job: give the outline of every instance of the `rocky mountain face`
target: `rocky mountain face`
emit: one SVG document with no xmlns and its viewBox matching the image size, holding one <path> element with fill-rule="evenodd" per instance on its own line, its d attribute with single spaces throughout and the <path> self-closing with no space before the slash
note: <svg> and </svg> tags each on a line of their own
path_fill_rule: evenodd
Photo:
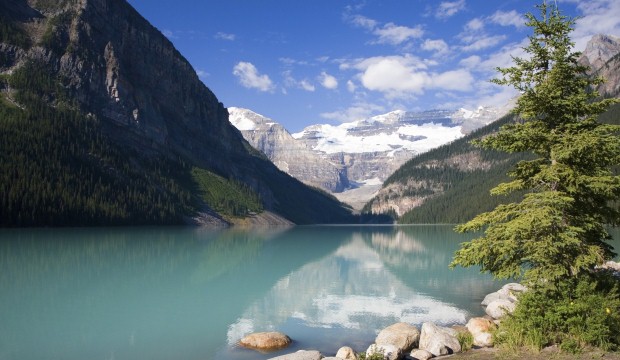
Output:
<svg viewBox="0 0 620 360">
<path fill-rule="evenodd" d="M 338 162 L 331 161 L 328 157 L 309 148 L 305 143 L 297 141 L 283 126 L 270 119 L 246 109 L 228 107 L 230 121 L 242 134 L 251 145 L 263 153 L 281 170 L 309 185 L 321 188 L 333 192 L 341 192 L 349 186 L 346 168 Z"/>
<path fill-rule="evenodd" d="M 581 63 L 590 67 L 592 74 L 603 78 L 606 81 L 597 89 L 602 96 L 609 97 L 617 97 L 620 93 L 620 38 L 615 36 L 599 34 L 593 37 L 588 43 L 580 59 Z"/>
<path fill-rule="evenodd" d="M 406 222 L 460 222 L 471 218 L 477 213 L 493 209 L 498 203 L 498 198 L 488 196 L 488 192 L 493 186 L 502 181 L 511 167 L 518 159 L 514 157 L 473 148 L 468 142 L 497 130 L 504 123 L 509 122 L 510 118 L 504 119 L 481 128 L 467 136 L 456 141 L 414 158 L 396 171 L 385 181 L 383 186 L 365 206 L 364 211 L 376 213 L 392 213 Z M 579 61 L 590 67 L 591 75 L 603 77 L 606 81 L 597 89 L 601 95 L 608 97 L 618 97 L 620 93 L 620 38 L 604 35 L 595 35 L 588 44 Z M 618 119 L 607 119 L 610 115 L 604 113 L 605 120 L 616 124 Z M 618 111 L 612 108 L 611 112 Z"/>
<path fill-rule="evenodd" d="M 321 193 L 308 188 L 276 168 L 252 148 L 229 122 L 228 111 L 199 79 L 191 65 L 174 47 L 172 43 L 138 13 L 124 0 L 5 0 L 0 3 L 0 103 L 11 111 L 32 113 L 23 99 L 27 85 L 51 111 L 67 109 L 91 120 L 96 135 L 107 148 L 113 148 L 124 158 L 109 166 L 108 175 L 116 182 L 141 173 L 148 188 L 157 192 L 161 184 L 151 183 L 150 164 L 165 158 L 184 168 L 200 167 L 257 194 L 265 208 L 295 222 L 321 222 L 342 221 L 348 214 L 337 202 Z M 180 178 L 186 175 L 170 171 L 158 181 L 174 181 L 174 188 L 180 187 L 192 197 L 198 197 L 195 186 Z M 44 83 L 44 87 L 14 76 L 25 68 L 41 69 L 41 75 L 35 80 Z M 299 201 L 323 205 L 325 209 L 305 210 L 296 208 Z M 62 158 L 61 166 L 75 163 L 71 158 Z M 88 163 L 89 168 L 104 160 L 100 158 Z M 322 215 L 332 211 L 332 219 Z M 60 200 L 49 198 L 51 205 Z M 66 144 L 55 143 L 51 145 L 61 147 Z M 81 143 L 71 148 L 81 148 Z M 207 203 L 200 206 L 213 207 Z"/>
<path fill-rule="evenodd" d="M 246 109 L 230 108 L 230 120 L 242 133 L 245 139 L 253 146 L 262 152 L 279 168 L 305 183 L 320 187 L 331 192 L 341 200 L 359 209 L 373 196 L 385 179 L 403 164 L 414 156 L 459 138 L 478 128 L 496 120 L 508 111 L 507 106 L 502 108 L 480 107 L 474 111 L 463 109 L 457 111 L 441 110 L 418 112 L 397 111 L 335 126 L 323 124 L 310 126 L 298 133 L 292 135 L 276 122 Z"/>
</svg>

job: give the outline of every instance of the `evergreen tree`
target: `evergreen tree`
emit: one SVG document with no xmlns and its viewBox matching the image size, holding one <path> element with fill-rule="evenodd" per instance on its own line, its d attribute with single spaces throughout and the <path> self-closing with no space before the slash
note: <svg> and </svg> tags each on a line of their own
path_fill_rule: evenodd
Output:
<svg viewBox="0 0 620 360">
<path fill-rule="evenodd" d="M 513 58 L 515 66 L 497 69 L 503 77 L 492 81 L 498 84 L 512 86 L 522 93 L 514 110 L 518 120 L 501 128 L 499 132 L 476 142 L 480 147 L 513 153 L 520 152 L 534 153 L 535 158 L 520 161 L 509 174 L 512 179 L 495 187 L 491 192 L 497 196 L 523 190 L 526 194 L 521 201 L 497 206 L 494 210 L 480 214 L 468 222 L 457 227 L 460 232 L 484 230 L 483 236 L 462 245 L 450 266 L 464 266 L 479 265 L 482 271 L 491 273 L 500 278 L 521 278 L 531 286 L 556 284 L 586 272 L 614 255 L 611 246 L 606 242 L 610 237 L 604 226 L 618 223 L 619 213 L 612 203 L 620 194 L 620 177 L 613 175 L 611 168 L 620 163 L 619 126 L 599 123 L 597 119 L 616 99 L 600 100 L 593 88 L 604 80 L 586 76 L 587 68 L 578 63 L 580 52 L 574 52 L 569 35 L 576 21 L 562 15 L 557 7 L 544 3 L 538 6 L 540 18 L 527 13 L 527 25 L 533 29 L 528 46 L 524 48 L 529 57 Z"/>
</svg>

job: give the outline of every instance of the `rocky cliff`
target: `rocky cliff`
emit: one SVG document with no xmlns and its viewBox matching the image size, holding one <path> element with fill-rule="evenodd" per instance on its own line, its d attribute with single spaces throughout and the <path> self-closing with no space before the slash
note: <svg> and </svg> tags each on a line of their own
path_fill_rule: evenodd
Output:
<svg viewBox="0 0 620 360">
<path fill-rule="evenodd" d="M 263 153 L 281 170 L 309 185 L 317 187 L 333 192 L 340 192 L 349 187 L 346 168 L 337 161 L 333 161 L 320 153 L 315 152 L 305 144 L 296 140 L 283 126 L 266 117 L 246 109 L 228 107 L 230 121 L 243 135 L 246 140 L 255 148 Z"/>
<path fill-rule="evenodd" d="M 602 77 L 606 81 L 597 89 L 602 96 L 609 97 L 616 97 L 620 95 L 620 38 L 615 36 L 599 34 L 593 37 L 588 43 L 580 59 L 581 64 L 588 65 L 593 75 Z"/>
<path fill-rule="evenodd" d="M 468 133 L 497 119 L 508 111 L 509 105 L 501 108 L 480 107 L 475 110 L 458 109 L 458 111 L 440 110 L 418 112 L 396 111 L 335 126 L 323 124 L 308 126 L 303 131 L 291 135 L 277 122 L 246 109 L 230 108 L 231 122 L 238 128 L 249 143 L 262 152 L 283 171 L 308 184 L 319 187 L 331 192 L 339 199 L 360 210 L 380 187 L 384 180 L 408 160 L 414 156 L 461 137 Z"/>
<path fill-rule="evenodd" d="M 223 190 L 206 187 L 199 191 L 195 179 L 187 179 L 192 166 L 204 169 L 232 183 L 243 193 L 254 192 L 266 210 L 270 210 L 296 223 L 344 221 L 348 212 L 333 199 L 322 193 L 309 189 L 276 168 L 248 145 L 239 132 L 228 122 L 228 112 L 211 91 L 201 82 L 190 64 L 174 47 L 171 42 L 123 0 L 7 0 L 0 2 L 0 73 L 1 103 L 16 116 L 38 117 L 44 107 L 51 112 L 68 111 L 84 121 L 85 125 L 64 124 L 82 135 L 86 131 L 116 156 L 114 162 L 107 161 L 106 180 L 89 173 L 86 178 L 114 188 L 107 181 L 124 184 L 139 176 L 154 199 L 161 202 L 156 193 L 166 186 L 184 191 L 186 216 L 202 206 L 213 208 L 215 204 L 196 205 L 196 198 L 209 198 L 205 192 Z M 68 144 L 51 143 L 50 148 L 70 146 L 72 153 L 56 160 L 77 178 L 66 183 L 80 182 L 75 171 L 75 158 L 89 158 L 87 147 L 83 142 L 64 138 Z M 91 160 L 85 160 L 90 172 L 97 171 L 95 164 L 105 162 L 108 157 L 99 153 L 90 153 Z M 61 202 L 57 197 L 45 195 L 45 203 L 52 207 Z M 157 163 L 163 162 L 174 162 L 173 171 Z M 36 80 L 22 73 L 37 69 Z M 225 194 L 218 194 L 227 207 L 232 207 Z M 143 191 L 125 184 L 128 193 Z M 24 210 L 34 214 L 40 209 L 30 208 Z M 2 183 L 12 192 L 18 191 L 10 185 Z M 157 182 L 151 171 L 158 171 Z"/>
</svg>

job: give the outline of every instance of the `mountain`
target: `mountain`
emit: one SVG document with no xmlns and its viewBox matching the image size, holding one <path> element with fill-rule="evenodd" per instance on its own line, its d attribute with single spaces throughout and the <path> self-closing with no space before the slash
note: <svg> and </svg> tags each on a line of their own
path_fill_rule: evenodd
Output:
<svg viewBox="0 0 620 360">
<path fill-rule="evenodd" d="M 245 218 L 278 219 L 284 223 L 351 222 L 350 211 L 329 195 L 306 186 L 278 169 L 250 146 L 229 122 L 227 110 L 200 80 L 189 63 L 174 47 L 171 42 L 123 0 L 5 0 L 0 3 L 0 191 L 0 226 L 15 226 L 158 224 L 182 223 L 192 217 L 219 222 L 238 222 Z"/>
<path fill-rule="evenodd" d="M 527 154 L 509 154 L 476 148 L 469 144 L 471 140 L 485 136 L 498 130 L 500 126 L 514 120 L 511 114 L 453 142 L 413 158 L 392 174 L 385 182 L 374 198 L 364 206 L 364 212 L 381 213 L 388 213 L 397 218 L 400 223 L 460 223 L 470 219 L 477 214 L 495 208 L 498 204 L 517 199 L 521 194 L 513 194 L 510 198 L 493 196 L 489 194 L 490 189 L 507 179 L 507 173 L 517 161 L 528 157 Z M 578 62 L 590 66 L 591 75 L 604 77 L 607 81 L 597 89 L 602 95 L 607 97 L 620 95 L 620 67 L 620 43 L 617 37 L 596 34 L 588 44 Z M 598 118 L 602 122 L 620 124 L 620 105 L 616 104 Z"/>
<path fill-rule="evenodd" d="M 245 109 L 229 108 L 231 121 L 242 133 L 244 137 L 250 144 L 263 153 L 282 170 L 302 181 L 322 188 L 332 193 L 341 200 L 359 209 L 369 200 L 387 177 L 413 156 L 459 138 L 465 134 L 497 119 L 508 111 L 507 106 L 500 108 L 480 107 L 473 111 L 462 109 L 457 111 L 439 110 L 419 112 L 393 111 L 389 113 L 338 125 L 319 124 L 307 127 L 298 133 L 291 134 L 275 121 Z"/>
<path fill-rule="evenodd" d="M 620 38 L 609 35 L 597 34 L 588 43 L 580 59 L 580 63 L 589 66 L 593 75 L 602 77 L 606 82 L 601 85 L 597 89 L 602 96 L 609 97 L 618 97 L 620 94 Z"/>
<path fill-rule="evenodd" d="M 229 120 L 243 135 L 246 140 L 254 147 L 266 155 L 279 169 L 300 180 L 310 185 L 324 189 L 331 192 L 340 192 L 349 186 L 345 167 L 341 164 L 333 162 L 325 155 L 314 151 L 305 144 L 296 140 L 283 126 L 266 117 L 248 110 L 229 106 Z"/>
</svg>

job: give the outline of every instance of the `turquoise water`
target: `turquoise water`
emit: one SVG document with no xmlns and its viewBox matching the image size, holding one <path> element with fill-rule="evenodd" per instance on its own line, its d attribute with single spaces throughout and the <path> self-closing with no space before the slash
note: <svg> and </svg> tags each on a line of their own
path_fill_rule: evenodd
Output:
<svg viewBox="0 0 620 360">
<path fill-rule="evenodd" d="M 479 304 L 483 296 L 502 285 L 472 269 L 449 270 L 447 266 L 459 243 L 471 237 L 453 233 L 449 226 L 375 227 L 318 226 L 284 229 L 225 230 L 215 231 L 185 227 L 0 230 L 0 360 L 64 359 L 264 359 L 300 349 L 315 349 L 332 356 L 342 344 L 363 352 L 372 341 L 379 329 L 398 321 L 420 324 L 426 320 L 445 325 L 465 322 L 468 317 L 483 314 Z M 284 352 L 264 354 L 236 347 L 236 342 L 246 333 L 270 330 L 285 331 L 295 342 Z"/>
</svg>

